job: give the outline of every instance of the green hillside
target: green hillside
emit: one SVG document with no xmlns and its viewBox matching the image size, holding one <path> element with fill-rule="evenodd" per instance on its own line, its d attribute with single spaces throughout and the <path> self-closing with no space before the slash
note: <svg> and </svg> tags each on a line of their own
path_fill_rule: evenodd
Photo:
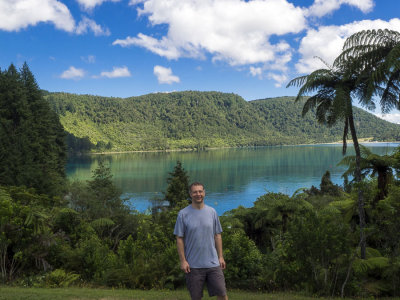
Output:
<svg viewBox="0 0 400 300">
<path fill-rule="evenodd" d="M 186 149 L 214 147 L 231 147 L 331 142 L 341 141 L 342 128 L 341 124 L 331 128 L 318 124 L 312 114 L 308 114 L 305 118 L 301 117 L 302 103 L 294 103 L 294 97 L 286 97 L 247 101 L 237 95 L 217 92 L 201 92 L 188 91 L 182 92 L 149 94 L 137 97 L 120 98 L 62 93 L 48 93 L 45 97 L 59 115 L 65 129 L 69 134 L 69 144 L 78 150 L 88 148 L 89 143 L 98 147 L 93 150 L 112 151 Z M 371 138 L 378 141 L 389 141 L 400 140 L 400 126 L 382 120 L 356 107 L 355 116 L 359 138 Z"/>
</svg>

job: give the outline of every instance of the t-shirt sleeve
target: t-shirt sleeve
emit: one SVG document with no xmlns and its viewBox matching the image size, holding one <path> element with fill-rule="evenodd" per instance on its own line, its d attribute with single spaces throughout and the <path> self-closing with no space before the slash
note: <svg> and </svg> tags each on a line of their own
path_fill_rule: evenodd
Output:
<svg viewBox="0 0 400 300">
<path fill-rule="evenodd" d="M 222 227 L 218 216 L 216 212 L 214 210 L 214 230 L 215 234 L 219 234 L 223 232 Z"/>
<path fill-rule="evenodd" d="M 183 214 L 181 213 L 179 213 L 177 217 L 177 218 L 174 230 L 174 235 L 181 237 L 184 237 L 185 229 L 184 231 Z"/>
</svg>

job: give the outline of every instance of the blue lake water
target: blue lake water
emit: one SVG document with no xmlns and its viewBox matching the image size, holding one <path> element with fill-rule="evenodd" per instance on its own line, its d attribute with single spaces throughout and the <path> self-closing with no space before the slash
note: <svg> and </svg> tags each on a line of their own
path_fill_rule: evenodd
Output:
<svg viewBox="0 0 400 300">
<path fill-rule="evenodd" d="M 206 189 L 206 203 L 212 206 L 221 214 L 239 206 L 251 207 L 256 199 L 267 192 L 279 192 L 291 195 L 300 188 L 309 188 L 313 185 L 319 187 L 322 175 L 329 169 L 333 183 L 343 185 L 342 174 L 346 168 L 337 164 L 343 158 L 341 145 L 327 145 L 311 145 L 226 149 L 211 150 L 196 152 L 158 152 L 87 155 L 70 158 L 67 165 L 67 176 L 71 179 L 85 180 L 90 179 L 92 171 L 97 167 L 99 158 L 103 159 L 111 168 L 115 182 L 134 208 L 142 212 L 152 206 L 152 199 L 161 198 L 167 186 L 166 180 L 176 164 L 177 160 L 181 161 L 191 180 L 203 182 Z M 365 145 L 378 154 L 390 154 L 400 144 L 396 143 L 370 143 Z M 347 155 L 354 155 L 353 146 L 349 145 Z"/>
</svg>

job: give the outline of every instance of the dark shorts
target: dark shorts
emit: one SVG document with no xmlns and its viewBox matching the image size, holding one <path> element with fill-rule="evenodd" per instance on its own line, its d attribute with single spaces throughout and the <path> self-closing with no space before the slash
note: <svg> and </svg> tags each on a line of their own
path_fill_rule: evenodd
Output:
<svg viewBox="0 0 400 300">
<path fill-rule="evenodd" d="M 226 288 L 224 275 L 222 270 L 220 266 L 212 268 L 191 268 L 189 273 L 186 274 L 186 283 L 192 299 L 193 300 L 201 299 L 203 295 L 204 284 L 207 284 L 208 293 L 210 297 L 217 296 L 226 296 Z"/>
</svg>

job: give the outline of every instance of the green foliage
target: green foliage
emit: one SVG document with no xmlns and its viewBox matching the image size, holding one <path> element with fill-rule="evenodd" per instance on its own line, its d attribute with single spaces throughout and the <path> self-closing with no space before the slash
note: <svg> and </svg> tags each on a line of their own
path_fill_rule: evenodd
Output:
<svg viewBox="0 0 400 300">
<path fill-rule="evenodd" d="M 0 71 L 0 185 L 23 185 L 37 189 L 41 193 L 45 193 L 49 195 L 60 195 L 65 178 L 66 151 L 64 130 L 57 115 L 43 97 L 34 77 L 25 63 L 19 73 L 12 64 L 7 71 Z"/>
<path fill-rule="evenodd" d="M 72 183 L 69 196 L 68 197 L 71 207 L 87 215 L 90 220 L 95 220 L 101 218 L 112 218 L 120 214 L 124 214 L 126 209 L 124 201 L 121 197 L 121 192 L 115 185 L 112 179 L 112 176 L 110 168 L 104 165 L 104 161 L 100 160 L 97 168 L 93 172 L 92 179 L 87 182 L 87 185 L 83 185 L 79 182 Z"/>
<path fill-rule="evenodd" d="M 47 275 L 45 281 L 46 279 L 46 286 L 49 287 L 68 287 L 72 285 L 79 279 L 79 275 L 72 273 L 68 273 L 61 269 L 56 269 Z"/>
<path fill-rule="evenodd" d="M 365 30 L 356 33 L 347 38 L 340 56 L 336 59 L 335 64 L 350 64 L 350 72 L 362 73 L 358 80 L 358 84 L 361 88 L 356 92 L 362 96 L 363 101 L 359 103 L 374 110 L 375 106 L 375 102 L 378 98 L 382 113 L 386 113 L 395 108 L 399 108 L 399 64 L 398 66 L 400 43 L 400 33 L 396 31 L 387 29 Z"/>
<path fill-rule="evenodd" d="M 333 184 L 333 183 L 330 178 L 330 172 L 326 171 L 324 175 L 322 176 L 320 185 L 320 189 L 317 189 L 317 188 L 313 186 L 308 190 L 306 190 L 306 193 L 310 195 L 321 195 L 321 196 L 325 195 L 336 196 L 340 196 L 343 192 L 343 191 L 340 186 Z"/>
<path fill-rule="evenodd" d="M 323 200 L 327 195 L 297 192 L 292 196 L 270 192 L 262 196 L 249 208 L 240 207 L 222 216 L 224 254 L 227 265 L 225 276 L 229 288 L 276 291 L 283 290 L 297 290 L 318 295 L 339 295 L 343 289 L 344 294 L 366 296 L 398 295 L 400 283 L 399 236 L 400 188 L 394 184 L 390 186 L 388 196 L 374 207 L 370 205 L 374 196 L 368 191 L 373 189 L 374 182 L 365 181 L 362 188 L 371 196 L 366 198 L 368 216 L 370 220 L 367 230 L 371 244 L 375 248 L 367 248 L 366 260 L 359 259 L 357 221 L 356 194 L 328 195 L 331 201 Z M 77 189 L 83 189 L 80 194 L 82 204 L 88 200 L 94 188 L 107 185 L 110 175 L 104 166 L 99 166 L 92 179 L 85 183 L 71 185 L 67 204 L 71 207 L 24 188 L 0 188 L 1 246 L 7 248 L 3 281 L 10 281 L 17 277 L 19 284 L 31 286 L 65 286 L 81 284 L 147 289 L 175 289 L 185 286 L 184 274 L 180 269 L 173 230 L 178 211 L 188 205 L 185 199 L 169 209 L 155 211 L 149 216 L 121 207 L 102 217 L 93 217 L 99 215 L 97 206 L 83 205 L 84 210 L 75 210 L 72 199 L 76 199 Z M 321 181 L 330 186 L 326 179 Z M 311 203 L 319 203 L 315 208 Z"/>
<path fill-rule="evenodd" d="M 375 204 L 380 200 L 384 199 L 388 193 L 388 186 L 392 179 L 393 170 L 396 166 L 398 162 L 398 159 L 396 159 L 396 151 L 391 155 L 379 155 L 372 153 L 370 149 L 360 144 L 361 155 L 360 164 L 361 174 L 363 178 L 369 175 L 373 177 L 377 175 L 377 186 L 378 192 L 375 197 Z M 342 176 L 346 178 L 350 175 L 354 175 L 356 163 L 356 156 L 348 156 L 343 158 L 339 165 L 344 165 L 348 166 L 348 169 Z"/>
<path fill-rule="evenodd" d="M 244 230 L 249 237 L 254 240 L 258 247 L 264 251 L 268 251 L 275 248 L 277 240 L 281 239 L 282 235 L 287 231 L 287 227 L 289 223 L 296 214 L 304 213 L 310 209 L 312 209 L 312 205 L 299 196 L 290 197 L 281 193 L 272 193 L 270 192 L 260 197 L 254 202 L 254 206 L 250 208 L 246 208 L 240 207 L 231 211 L 227 215 L 231 216 L 241 221 L 244 226 Z"/>
<path fill-rule="evenodd" d="M 339 213 L 333 213 L 331 210 L 323 211 L 317 212 L 309 212 L 301 216 L 298 215 L 295 220 L 291 223 L 284 241 L 283 246 L 287 255 L 284 259 L 290 264 L 297 265 L 296 275 L 301 277 L 296 277 L 291 274 L 289 278 L 295 279 L 298 286 L 302 286 L 315 293 L 330 294 L 339 294 L 339 286 L 335 285 L 335 281 L 344 282 L 346 268 L 349 263 L 351 242 L 351 234 L 350 227 L 343 222 Z"/>
<path fill-rule="evenodd" d="M 66 141 L 68 153 L 74 155 L 72 154 L 88 152 L 95 147 L 94 146 L 93 144 L 92 144 L 87 136 L 81 138 L 77 137 L 76 137 L 72 134 L 68 132 L 66 132 Z"/>
<path fill-rule="evenodd" d="M 181 162 L 179 160 L 174 168 L 174 171 L 169 173 L 169 177 L 167 179 L 168 187 L 167 185 L 167 190 L 165 194 L 165 198 L 169 203 L 169 207 L 174 207 L 183 200 L 187 200 L 189 202 L 190 197 L 188 189 L 189 189 L 189 177 L 186 171 L 183 167 Z"/>
<path fill-rule="evenodd" d="M 50 211 L 48 207 L 48 198 L 43 195 L 38 195 L 31 189 L 11 187 L 5 188 L 0 187 L 0 272 L 1 270 L 0 279 L 4 282 L 12 280 L 22 272 L 27 273 L 34 271 L 42 270 L 46 271 L 49 267 L 48 259 L 48 251 L 55 238 L 49 223 L 50 217 Z"/>
<path fill-rule="evenodd" d="M 229 266 L 225 272 L 225 276 L 227 284 L 230 288 L 252 289 L 256 289 L 262 286 L 260 275 L 262 272 L 262 262 L 263 258 L 261 253 L 255 244 L 243 231 L 231 230 L 231 228 L 227 228 L 224 232 L 223 237 L 225 252 L 224 257 L 227 264 Z"/>
<path fill-rule="evenodd" d="M 46 98 L 57 113 L 66 131 L 88 146 L 84 147 L 70 139 L 69 149 L 74 150 L 74 143 L 80 152 L 90 148 L 96 151 L 157 150 L 180 149 L 202 149 L 210 147 L 229 147 L 336 142 L 342 139 L 343 128 L 339 125 L 328 128 L 315 122 L 313 114 L 308 114 L 302 119 L 301 114 L 302 103 L 294 103 L 294 97 L 284 97 L 251 101 L 247 102 L 237 95 L 224 93 L 187 91 L 181 92 L 152 94 L 124 99 L 61 93 L 49 93 Z M 382 120 L 358 108 L 354 108 L 354 117 L 360 138 L 368 138 L 381 141 L 400 140 L 399 126 Z"/>
</svg>

